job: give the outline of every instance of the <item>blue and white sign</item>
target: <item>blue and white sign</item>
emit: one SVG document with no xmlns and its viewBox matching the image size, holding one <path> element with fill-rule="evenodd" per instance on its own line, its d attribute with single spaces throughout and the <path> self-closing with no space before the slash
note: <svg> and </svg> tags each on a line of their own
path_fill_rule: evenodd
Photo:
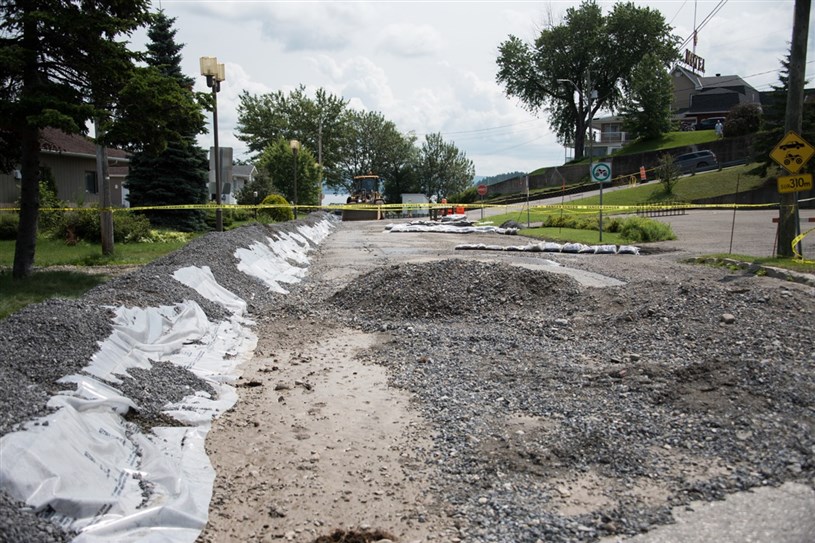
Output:
<svg viewBox="0 0 815 543">
<path fill-rule="evenodd" d="M 611 163 L 603 162 L 592 164 L 591 169 L 591 181 L 601 183 L 607 182 L 611 180 Z"/>
</svg>

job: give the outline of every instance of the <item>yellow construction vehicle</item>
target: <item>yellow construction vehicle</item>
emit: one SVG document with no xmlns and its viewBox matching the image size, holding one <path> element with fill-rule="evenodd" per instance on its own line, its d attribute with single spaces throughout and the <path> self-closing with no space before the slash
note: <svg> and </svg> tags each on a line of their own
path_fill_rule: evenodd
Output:
<svg viewBox="0 0 815 543">
<path fill-rule="evenodd" d="M 380 190 L 380 179 L 378 175 L 368 174 L 353 177 L 352 191 L 347 199 L 346 206 L 342 209 L 342 221 L 361 220 L 378 220 L 384 218 L 384 211 L 381 206 L 385 203 Z"/>
</svg>

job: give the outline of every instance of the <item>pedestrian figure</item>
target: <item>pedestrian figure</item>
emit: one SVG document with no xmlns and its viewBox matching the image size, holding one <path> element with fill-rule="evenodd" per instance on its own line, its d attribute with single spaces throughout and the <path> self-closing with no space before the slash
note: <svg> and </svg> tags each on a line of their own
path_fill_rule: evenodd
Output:
<svg viewBox="0 0 815 543">
<path fill-rule="evenodd" d="M 715 131 L 718 138 L 722 138 L 723 136 L 723 126 L 722 121 L 718 120 L 715 125 Z"/>
</svg>

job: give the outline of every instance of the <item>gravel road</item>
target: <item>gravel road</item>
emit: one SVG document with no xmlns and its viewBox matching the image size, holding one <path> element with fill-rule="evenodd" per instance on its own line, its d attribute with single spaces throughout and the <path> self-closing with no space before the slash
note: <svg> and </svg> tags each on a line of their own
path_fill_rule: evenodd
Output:
<svg viewBox="0 0 815 543">
<path fill-rule="evenodd" d="M 206 447 L 216 473 L 207 523 L 197 541 L 450 541 L 491 542 L 690 541 L 683 527 L 710 529 L 711 540 L 799 543 L 815 541 L 815 356 L 812 331 L 815 296 L 813 287 L 746 272 L 686 263 L 695 253 L 656 243 L 637 256 L 454 250 L 458 244 L 525 244 L 523 237 L 488 234 L 390 233 L 379 223 L 337 223 L 332 234 L 313 249 L 306 278 L 285 295 L 271 292 L 235 268 L 234 250 L 295 226 L 251 227 L 205 237 L 160 261 L 112 280 L 75 301 L 53 301 L 28 308 L 0 322 L 0 436 L 49 411 L 45 404 L 60 376 L 80 371 L 110 328 L 108 306 L 173 304 L 188 298 L 199 303 L 211 320 L 226 318 L 225 309 L 169 278 L 178 267 L 209 265 L 218 283 L 247 300 L 258 344 L 236 387 L 239 399 L 234 408 L 214 422 Z M 207 384 L 177 368 L 158 363 L 124 383 L 139 408 L 131 419 L 145 431 L 168 422 L 161 408 L 188 389 L 207 390 Z M 64 541 L 73 537 L 21 507 L 3 491 L 0 503 L 0 541 Z M 771 503 L 784 503 L 784 512 L 755 525 Z M 735 518 L 735 512 L 747 513 L 738 528 L 715 525 Z M 721 504 L 706 520 L 693 513 Z"/>
</svg>

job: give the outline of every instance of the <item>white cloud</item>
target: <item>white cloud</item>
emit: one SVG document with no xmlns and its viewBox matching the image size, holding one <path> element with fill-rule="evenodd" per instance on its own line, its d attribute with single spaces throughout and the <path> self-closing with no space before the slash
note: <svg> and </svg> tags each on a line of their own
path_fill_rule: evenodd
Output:
<svg viewBox="0 0 815 543">
<path fill-rule="evenodd" d="M 497 47 L 512 34 L 531 42 L 549 20 L 560 21 L 567 8 L 579 6 L 579 1 L 529 2 L 353 2 L 216 1 L 198 2 L 163 0 L 163 6 L 169 17 L 176 17 L 177 42 L 185 44 L 183 69 L 203 83 L 198 75 L 198 57 L 214 55 L 227 65 L 227 79 L 219 96 L 220 137 L 222 144 L 233 143 L 237 153 L 244 146 L 233 137 L 240 91 L 256 94 L 278 91 L 288 92 L 302 84 L 310 91 L 321 87 L 348 100 L 352 108 L 380 112 L 404 132 L 413 131 L 420 136 L 439 131 L 446 140 L 452 141 L 474 161 L 479 174 L 488 175 L 563 163 L 564 149 L 556 143 L 544 115 L 539 118 L 523 109 L 516 99 L 507 97 L 495 80 Z M 791 39 L 793 0 L 738 0 L 727 3 L 700 32 L 697 53 L 706 59 L 707 74 L 737 74 L 760 90 L 777 81 L 777 70 Z M 636 0 L 638 5 L 660 10 L 681 37 L 687 37 L 694 24 L 694 2 Z M 708 16 L 717 3 L 698 2 L 697 22 Z M 607 12 L 617 0 L 601 0 L 597 3 Z M 808 57 L 815 60 L 811 42 Z"/>
<path fill-rule="evenodd" d="M 330 79 L 332 86 L 338 90 L 338 94 L 351 101 L 350 106 L 358 109 L 372 111 L 383 111 L 391 108 L 394 102 L 394 94 L 385 71 L 366 57 L 358 56 L 339 61 L 334 58 L 324 55 L 310 58 L 317 69 Z"/>
<path fill-rule="evenodd" d="M 440 33 L 434 28 L 428 25 L 396 24 L 386 26 L 379 41 L 379 48 L 396 56 L 414 57 L 427 56 L 440 51 L 444 45 L 444 41 Z"/>
</svg>

